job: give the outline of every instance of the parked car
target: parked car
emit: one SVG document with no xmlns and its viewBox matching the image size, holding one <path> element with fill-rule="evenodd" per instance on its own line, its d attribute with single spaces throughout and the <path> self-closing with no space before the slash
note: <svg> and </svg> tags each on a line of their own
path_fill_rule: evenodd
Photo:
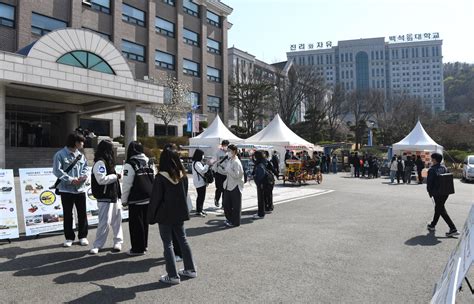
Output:
<svg viewBox="0 0 474 304">
<path fill-rule="evenodd" d="M 463 163 L 462 179 L 465 181 L 474 181 L 474 155 L 470 155 L 466 157 Z"/>
</svg>

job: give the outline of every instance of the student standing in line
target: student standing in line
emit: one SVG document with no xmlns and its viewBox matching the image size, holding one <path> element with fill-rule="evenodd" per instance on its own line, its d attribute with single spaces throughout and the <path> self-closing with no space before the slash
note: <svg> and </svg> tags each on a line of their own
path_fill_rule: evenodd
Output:
<svg viewBox="0 0 474 304">
<path fill-rule="evenodd" d="M 262 152 L 263 151 L 256 151 L 254 155 L 255 157 L 255 183 L 257 187 L 257 195 L 258 209 L 257 213 L 252 217 L 255 219 L 263 219 L 265 216 L 265 205 L 266 201 L 265 192 L 265 185 L 264 180 L 266 176 L 266 161 Z"/>
<path fill-rule="evenodd" d="M 395 156 L 393 156 L 390 165 L 390 179 L 392 184 L 393 184 L 396 176 L 397 176 L 398 166 L 397 160 Z"/>
<path fill-rule="evenodd" d="M 419 154 L 416 159 L 415 163 L 417 170 L 418 180 L 418 184 L 423 184 L 422 170 L 424 169 L 425 165 Z"/>
<path fill-rule="evenodd" d="M 215 181 L 216 190 L 215 191 L 215 206 L 219 208 L 219 201 L 224 190 L 224 187 L 223 187 L 225 179 L 226 179 L 226 175 L 219 166 L 216 166 L 214 175 Z M 223 140 L 220 148 L 217 152 L 216 157 L 216 164 L 217 164 L 225 158 L 227 152 L 227 148 L 229 144 L 229 140 Z"/>
<path fill-rule="evenodd" d="M 84 246 L 90 245 L 87 239 L 88 231 L 88 225 L 86 207 L 86 194 L 85 183 L 88 178 L 87 174 L 88 170 L 87 161 L 85 157 L 79 150 L 83 148 L 85 139 L 80 133 L 74 133 L 67 136 L 66 146 L 55 154 L 53 161 L 53 174 L 58 178 L 59 182 L 57 189 L 60 193 L 64 219 L 63 226 L 65 238 L 64 247 L 71 247 L 75 238 L 75 234 L 73 228 L 73 208 L 76 207 L 78 220 L 78 236 L 80 244 Z"/>
<path fill-rule="evenodd" d="M 411 156 L 407 156 L 407 160 L 405 162 L 405 180 L 407 184 L 411 184 L 411 175 L 413 170 L 414 164 L 414 163 L 412 160 Z"/>
<path fill-rule="evenodd" d="M 228 227 L 240 227 L 241 221 L 242 195 L 244 184 L 244 174 L 241 162 L 240 161 L 237 156 L 237 147 L 232 144 L 228 146 L 229 151 L 227 153 L 228 158 L 225 162 L 218 165 L 227 177 L 224 183 L 224 211 L 226 219 L 225 225 Z"/>
<path fill-rule="evenodd" d="M 142 255 L 146 253 L 148 245 L 148 232 L 147 211 L 154 179 L 154 173 L 153 166 L 150 166 L 148 157 L 145 156 L 143 146 L 140 142 L 134 141 L 129 144 L 127 151 L 127 157 L 123 171 L 123 183 L 122 206 L 128 206 L 129 214 L 129 224 L 131 247 L 128 253 L 131 256 Z"/>
<path fill-rule="evenodd" d="M 158 223 L 160 234 L 163 243 L 165 262 L 166 260 L 166 275 L 161 276 L 160 282 L 173 285 L 180 283 L 180 276 L 195 278 L 197 275 L 196 270 L 191 250 L 187 240 L 184 225 L 184 221 L 189 220 L 189 210 L 187 204 L 188 180 L 186 171 L 181 162 L 177 153 L 168 147 L 164 149 L 160 156 L 159 167 L 159 172 L 155 179 L 152 191 L 148 213 L 148 219 L 150 224 Z M 181 250 L 184 263 L 184 269 L 177 271 L 175 252 L 173 250 L 173 234 L 177 239 L 178 243 Z"/>
<path fill-rule="evenodd" d="M 398 185 L 400 183 L 400 179 L 402 179 L 402 182 L 405 183 L 404 168 L 404 161 L 403 161 L 401 156 L 398 156 L 397 163 L 397 181 Z"/>
<path fill-rule="evenodd" d="M 197 192 L 196 207 L 196 215 L 203 217 L 207 215 L 203 210 L 203 205 L 205 200 L 207 184 L 204 178 L 204 174 L 209 170 L 209 166 L 202 163 L 204 159 L 204 152 L 197 148 L 193 155 L 192 160 L 192 167 L 193 183 L 195 187 Z"/>
<path fill-rule="evenodd" d="M 110 227 L 112 227 L 114 238 L 113 252 L 120 252 L 122 248 L 123 238 L 122 225 L 121 227 L 122 217 L 122 211 L 120 199 L 121 197 L 121 190 L 119 182 L 121 175 L 115 171 L 115 159 L 112 142 L 108 140 L 102 140 L 98 146 L 95 155 L 91 179 L 92 193 L 97 200 L 99 211 L 99 217 L 98 226 L 96 234 L 96 239 L 90 252 L 92 254 L 97 254 L 105 244 Z"/>
<path fill-rule="evenodd" d="M 280 161 L 278 156 L 278 152 L 275 150 L 273 153 L 271 160 L 271 163 L 276 173 L 276 178 L 279 179 L 280 165 Z"/>
</svg>

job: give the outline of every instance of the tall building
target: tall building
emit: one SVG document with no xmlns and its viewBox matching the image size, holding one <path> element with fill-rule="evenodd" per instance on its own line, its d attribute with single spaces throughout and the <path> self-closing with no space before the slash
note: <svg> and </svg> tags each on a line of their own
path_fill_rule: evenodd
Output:
<svg viewBox="0 0 474 304">
<path fill-rule="evenodd" d="M 28 46 L 49 32 L 63 28 L 85 29 L 93 32 L 108 40 L 121 52 L 132 72 L 134 79 L 151 82 L 170 74 L 190 86 L 192 102 L 199 107 L 196 111 L 202 120 L 212 120 L 217 113 L 226 121 L 228 112 L 227 31 L 231 26 L 226 17 L 232 12 L 232 8 L 217 0 L 81 0 L 42 0 L 36 1 L 0 0 L 0 50 L 14 53 Z M 80 124 L 101 134 L 113 137 L 123 135 L 125 116 L 124 111 L 102 114 L 80 114 Z M 150 136 L 163 135 L 166 131 L 163 123 L 151 115 L 146 108 L 139 108 L 138 113 L 143 117 Z M 169 131 L 170 135 L 182 135 L 185 118 L 178 118 L 170 124 Z M 164 97 L 167 98 L 166 87 Z"/>
<path fill-rule="evenodd" d="M 407 94 L 411 96 L 420 98 L 425 106 L 436 112 L 443 111 L 445 107 L 443 79 L 442 40 L 433 40 L 387 43 L 384 38 L 370 38 L 366 39 L 339 41 L 337 46 L 332 46 L 328 48 L 288 52 L 287 56 L 288 60 L 293 60 L 297 65 L 314 66 L 329 86 L 341 85 L 346 91 L 374 89 L 383 91 L 388 97 L 401 94 Z"/>
</svg>

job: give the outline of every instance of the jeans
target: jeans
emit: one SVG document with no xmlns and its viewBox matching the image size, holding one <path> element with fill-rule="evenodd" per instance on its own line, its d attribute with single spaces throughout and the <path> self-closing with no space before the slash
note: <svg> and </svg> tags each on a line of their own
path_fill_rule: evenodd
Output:
<svg viewBox="0 0 474 304">
<path fill-rule="evenodd" d="M 178 244 L 182 252 L 182 256 L 184 264 L 184 269 L 190 271 L 196 271 L 191 250 L 187 240 L 183 221 L 182 223 L 171 225 L 159 224 L 160 235 L 163 243 L 165 262 L 166 260 L 166 269 L 168 276 L 174 278 L 178 277 L 178 273 L 176 264 L 176 260 L 175 254 L 173 250 L 173 233 L 178 241 Z"/>
<path fill-rule="evenodd" d="M 449 196 L 446 195 L 442 196 L 434 196 L 433 198 L 435 202 L 435 211 L 432 223 L 430 224 L 435 227 L 440 217 L 441 216 L 445 221 L 451 230 L 456 230 L 456 227 L 450 218 L 445 208 L 445 203 Z"/>
<path fill-rule="evenodd" d="M 148 227 L 147 216 L 148 204 L 143 205 L 129 204 L 129 224 L 131 247 L 131 251 L 135 253 L 143 253 L 148 246 Z"/>
<path fill-rule="evenodd" d="M 241 216 L 242 198 L 242 194 L 237 185 L 233 190 L 229 191 L 230 190 L 224 190 L 223 204 L 225 217 L 232 225 L 236 226 L 240 226 L 241 222 Z"/>
<path fill-rule="evenodd" d="M 88 234 L 88 224 L 86 208 L 86 198 L 85 193 L 76 193 L 78 194 L 63 192 L 61 194 L 61 199 L 63 210 L 64 221 L 63 223 L 64 233 L 66 240 L 75 241 L 75 234 L 73 228 L 73 210 L 74 206 L 76 207 L 78 220 L 78 239 L 86 238 Z"/>
<path fill-rule="evenodd" d="M 354 177 L 360 177 L 360 166 L 354 166 Z"/>
<path fill-rule="evenodd" d="M 390 177 L 391 183 L 394 183 L 397 171 L 391 170 L 390 173 Z"/>
<path fill-rule="evenodd" d="M 200 213 L 201 212 L 203 211 L 203 205 L 205 200 L 206 190 L 207 187 L 205 186 L 197 188 L 196 187 L 197 192 L 196 207 L 196 212 Z"/>
</svg>

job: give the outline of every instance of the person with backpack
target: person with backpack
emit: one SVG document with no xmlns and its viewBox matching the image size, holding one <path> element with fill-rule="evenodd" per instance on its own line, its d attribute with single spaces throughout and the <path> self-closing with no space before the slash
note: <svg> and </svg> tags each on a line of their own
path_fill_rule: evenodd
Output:
<svg viewBox="0 0 474 304">
<path fill-rule="evenodd" d="M 271 160 L 271 164 L 272 164 L 274 171 L 275 169 L 276 174 L 275 174 L 277 179 L 279 179 L 279 174 L 280 170 L 279 166 L 280 162 L 278 155 L 278 151 L 277 153 L 276 149 L 273 153 Z"/>
<path fill-rule="evenodd" d="M 428 171 L 427 184 L 427 190 L 430 198 L 433 198 L 435 205 L 435 209 L 433 218 L 432 222 L 427 225 L 427 229 L 430 231 L 434 231 L 437 223 L 440 217 L 442 217 L 449 227 L 449 232 L 445 233 L 447 237 L 455 236 L 460 234 L 457 230 L 455 225 L 449 216 L 445 208 L 445 204 L 449 196 L 449 193 L 442 193 L 441 179 L 440 175 L 444 174 L 448 172 L 447 168 L 441 164 L 443 157 L 440 153 L 433 153 L 431 156 L 432 165 Z"/>
<path fill-rule="evenodd" d="M 214 174 L 216 190 L 215 191 L 215 195 L 214 202 L 216 207 L 219 207 L 219 201 L 224 190 L 224 182 L 227 176 L 219 166 L 217 166 L 226 156 L 228 145 L 229 147 L 229 141 L 227 140 L 223 140 L 221 144 L 221 146 L 217 152 L 216 157 L 216 166 L 214 169 L 215 173 Z"/>
<path fill-rule="evenodd" d="M 149 160 L 144 153 L 143 145 L 139 141 L 134 141 L 129 144 L 127 151 L 127 156 L 123 171 L 123 183 L 122 206 L 128 206 L 129 214 L 129 224 L 131 248 L 127 254 L 131 256 L 142 255 L 146 253 L 148 245 L 148 232 L 147 211 L 154 179 L 154 173 L 153 166 L 149 165 Z"/>
<path fill-rule="evenodd" d="M 155 178 L 148 208 L 148 222 L 150 225 L 158 223 L 160 234 L 162 240 L 167 274 L 160 277 L 160 282 L 171 285 L 180 284 L 180 277 L 196 278 L 197 274 L 190 246 L 187 240 L 184 225 L 184 221 L 189 220 L 189 210 L 187 204 L 188 180 L 186 171 L 180 160 L 177 152 L 169 146 L 161 152 L 159 163 L 159 172 Z M 185 269 L 177 270 L 176 261 L 176 257 L 173 249 L 176 244 L 173 245 L 173 235 L 176 237 L 178 246 L 181 250 Z"/>
<path fill-rule="evenodd" d="M 274 167 L 272 163 L 269 159 L 269 152 L 267 151 L 262 152 L 264 153 L 266 164 L 266 173 L 268 173 L 267 177 L 264 181 L 264 195 L 265 209 L 265 213 L 269 213 L 273 212 L 274 208 L 273 201 L 273 192 L 275 181 L 275 175 L 278 179 L 278 172 Z"/>
<path fill-rule="evenodd" d="M 114 235 L 114 244 L 112 252 L 121 252 L 123 240 L 122 224 L 122 210 L 120 201 L 121 197 L 121 190 L 119 182 L 121 174 L 115 172 L 115 159 L 112 142 L 109 140 L 102 140 L 99 144 L 95 153 L 94 162 L 91 179 L 92 193 L 96 199 L 99 211 L 97 232 L 96 233 L 96 239 L 90 252 L 92 254 L 97 254 L 106 242 L 108 233 L 111 225 Z"/>
<path fill-rule="evenodd" d="M 209 170 L 209 166 L 202 163 L 204 159 L 204 152 L 197 148 L 193 155 L 192 160 L 192 167 L 193 183 L 196 188 L 197 193 L 196 206 L 196 215 L 203 217 L 207 215 L 203 210 L 203 206 L 205 199 L 206 193 L 206 189 L 208 185 L 205 175 Z"/>
<path fill-rule="evenodd" d="M 262 151 L 256 151 L 254 155 L 255 155 L 255 181 L 257 188 L 257 195 L 258 209 L 257 213 L 253 215 L 253 219 L 263 219 L 265 216 L 265 180 L 267 173 L 267 167 L 266 169 L 267 164 Z"/>
<path fill-rule="evenodd" d="M 397 181 L 398 185 L 400 183 L 400 179 L 402 179 L 403 183 L 405 183 L 404 166 L 404 161 L 403 161 L 401 156 L 398 156 L 397 163 L 397 174 L 396 172 Z"/>
</svg>

